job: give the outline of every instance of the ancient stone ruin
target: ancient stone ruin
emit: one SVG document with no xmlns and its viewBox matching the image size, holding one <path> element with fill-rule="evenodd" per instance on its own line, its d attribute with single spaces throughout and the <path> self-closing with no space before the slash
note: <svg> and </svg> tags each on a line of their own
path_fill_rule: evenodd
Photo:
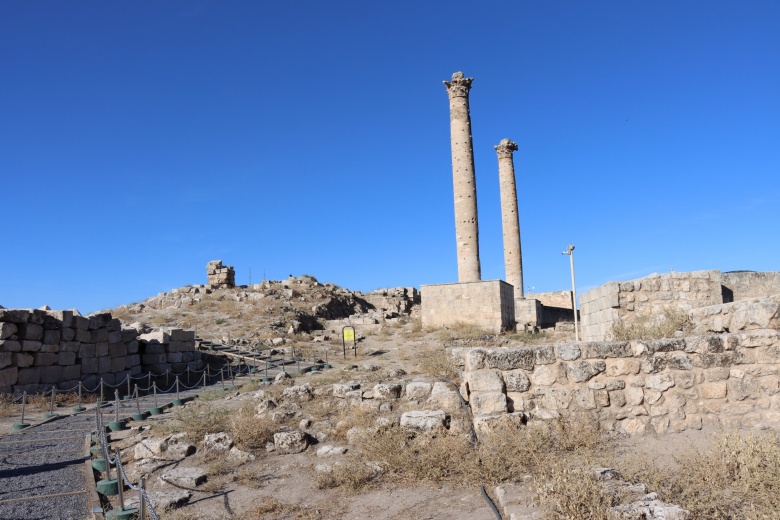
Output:
<svg viewBox="0 0 780 520">
<path fill-rule="evenodd" d="M 235 272 L 233 266 L 223 266 L 222 261 L 220 260 L 213 260 L 208 263 L 206 268 L 207 272 L 208 285 L 212 288 L 230 288 L 235 287 Z"/>
<path fill-rule="evenodd" d="M 73 311 L 64 311 L 16 309 L 0 309 L 0 393 L 35 393 L 55 386 L 59 389 L 71 389 L 80 381 L 89 388 L 94 388 L 102 380 L 109 384 L 117 384 L 130 375 L 134 376 L 143 373 L 161 374 L 168 370 L 179 372 L 203 369 L 201 352 L 195 350 L 195 332 L 172 328 L 143 333 L 136 328 L 126 327 L 109 313 L 99 313 L 84 317 Z"/>
<path fill-rule="evenodd" d="M 662 315 L 665 309 L 678 309 L 684 311 L 712 307 L 709 311 L 695 314 L 719 314 L 723 310 L 722 304 L 780 294 L 780 272 L 763 273 L 746 271 L 723 273 L 717 270 L 678 272 L 650 275 L 644 278 L 620 282 L 611 282 L 586 292 L 580 296 L 582 328 L 582 338 L 587 341 L 602 341 L 608 339 L 613 328 L 617 323 L 630 324 L 645 321 L 651 321 Z"/>
<path fill-rule="evenodd" d="M 479 240 L 475 175 L 469 103 L 469 93 L 473 78 L 466 78 L 462 72 L 455 72 L 449 82 L 444 82 L 449 98 L 453 181 L 458 272 L 458 284 L 421 285 L 422 307 L 421 314 L 424 327 L 437 327 L 454 325 L 459 323 L 475 325 L 496 332 L 513 329 L 516 321 L 514 301 L 515 291 L 511 285 L 500 280 L 482 282 L 479 255 Z M 519 241 L 516 256 L 519 262 Z"/>
</svg>

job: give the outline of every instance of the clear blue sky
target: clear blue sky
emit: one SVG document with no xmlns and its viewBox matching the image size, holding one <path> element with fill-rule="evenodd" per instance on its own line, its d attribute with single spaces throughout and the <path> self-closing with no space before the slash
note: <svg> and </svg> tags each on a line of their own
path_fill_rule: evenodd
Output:
<svg viewBox="0 0 780 520">
<path fill-rule="evenodd" d="M 780 5 L 779 1 L 537 2 L 413 1 L 376 2 L 132 1 L 0 1 L 0 177 L 2 189 L 0 304 L 9 307 L 79 308 L 83 313 L 143 299 L 188 283 L 205 283 L 205 263 L 216 258 L 236 267 L 238 284 L 262 279 L 305 273 L 357 290 L 457 281 L 447 94 L 442 83 L 457 70 L 475 78 L 471 94 L 483 279 L 504 278 L 496 155 L 493 146 L 506 136 L 520 144 L 515 154 L 526 284 L 538 292 L 570 288 L 566 244 L 574 244 L 579 289 L 670 270 L 780 270 Z"/>
</svg>

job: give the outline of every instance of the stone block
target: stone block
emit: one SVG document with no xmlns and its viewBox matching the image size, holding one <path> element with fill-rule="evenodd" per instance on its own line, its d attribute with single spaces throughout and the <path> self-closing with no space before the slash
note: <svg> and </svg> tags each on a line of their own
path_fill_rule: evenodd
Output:
<svg viewBox="0 0 780 520">
<path fill-rule="evenodd" d="M 60 330 L 61 336 L 61 341 L 71 341 L 75 339 L 76 332 L 75 329 L 71 328 L 64 328 Z"/>
<path fill-rule="evenodd" d="M 507 413 L 507 404 L 506 395 L 500 392 L 489 392 L 487 393 L 471 393 L 470 398 L 470 402 L 473 415 L 487 415 L 497 413 Z"/>
<path fill-rule="evenodd" d="M 89 330 L 107 329 L 111 322 L 112 318 L 110 313 L 99 313 L 88 316 L 88 326 Z"/>
<path fill-rule="evenodd" d="M 0 340 L 0 351 L 5 352 L 18 352 L 22 350 L 21 344 L 19 341 L 6 339 L 8 340 Z"/>
<path fill-rule="evenodd" d="M 136 355 L 129 355 L 125 357 L 125 369 L 130 369 L 134 367 L 142 365 L 141 364 L 141 362 L 140 355 L 134 354 Z"/>
<path fill-rule="evenodd" d="M 590 343 L 584 343 L 580 345 L 583 359 L 592 359 L 621 358 L 632 357 L 633 351 L 629 342 L 592 342 Z"/>
<path fill-rule="evenodd" d="M 400 398 L 403 386 L 400 384 L 395 384 L 381 383 L 376 385 L 375 385 L 373 389 L 374 399 L 380 399 L 385 400 L 392 399 L 396 399 Z"/>
<path fill-rule="evenodd" d="M 529 390 L 531 383 L 526 373 L 522 370 L 510 370 L 502 373 L 504 379 L 505 387 L 507 392 L 525 392 Z"/>
<path fill-rule="evenodd" d="M 0 369 L 0 387 L 10 387 L 17 384 L 18 378 L 18 367 L 10 367 L 8 368 Z"/>
<path fill-rule="evenodd" d="M 60 330 L 44 330 L 42 342 L 45 344 L 57 344 L 60 342 L 61 338 Z"/>
<path fill-rule="evenodd" d="M 172 352 L 174 353 L 169 353 L 167 356 L 168 362 L 173 363 L 180 363 L 184 361 L 182 352 Z"/>
<path fill-rule="evenodd" d="M 81 361 L 82 372 L 85 374 L 97 374 L 99 371 L 98 359 L 94 357 L 88 358 L 82 358 Z"/>
<path fill-rule="evenodd" d="M 46 366 L 40 368 L 40 384 L 55 384 L 62 379 L 63 367 L 56 365 Z"/>
<path fill-rule="evenodd" d="M 157 343 L 150 343 L 144 345 L 142 350 L 144 354 L 150 354 L 148 355 L 159 354 L 166 354 L 165 345 Z"/>
<path fill-rule="evenodd" d="M 465 372 L 463 377 L 468 384 L 469 392 L 504 392 L 504 383 L 499 372 L 495 370 L 474 370 L 476 371 Z"/>
<path fill-rule="evenodd" d="M 21 342 L 22 350 L 28 352 L 39 352 L 42 346 L 42 342 L 35 340 L 24 340 Z"/>
<path fill-rule="evenodd" d="M 534 351 L 529 348 L 504 348 L 500 349 L 493 349 L 486 352 L 486 364 L 487 368 L 502 370 L 506 370 L 523 369 L 529 371 L 533 371 L 535 364 L 535 358 Z"/>
<path fill-rule="evenodd" d="M 110 371 L 116 373 L 125 370 L 126 366 L 126 356 L 118 357 L 109 357 L 110 361 Z"/>
<path fill-rule="evenodd" d="M 98 372 L 102 374 L 110 373 L 114 372 L 112 371 L 111 358 L 108 356 L 104 356 L 100 357 L 97 357 L 98 363 Z"/>
<path fill-rule="evenodd" d="M 161 344 L 170 342 L 170 334 L 165 331 L 160 330 L 144 334 L 139 335 L 138 338 L 142 343 L 156 343 Z"/>
<path fill-rule="evenodd" d="M 487 353 L 485 349 L 479 348 L 475 348 L 471 349 L 467 349 L 464 354 L 464 362 L 465 370 L 470 371 L 478 370 L 486 368 L 486 361 Z"/>
<path fill-rule="evenodd" d="M 39 341 L 43 339 L 44 330 L 42 326 L 34 323 L 21 323 L 17 325 L 17 335 L 20 339 L 27 340 L 35 340 Z"/>
<path fill-rule="evenodd" d="M 57 361 L 57 354 L 53 353 L 45 353 L 37 352 L 33 354 L 34 360 L 34 365 L 39 366 L 46 366 L 55 364 Z"/>
<path fill-rule="evenodd" d="M 81 375 L 81 365 L 70 365 L 68 366 L 62 366 L 62 379 L 67 381 L 80 379 Z"/>
<path fill-rule="evenodd" d="M 79 348 L 78 357 L 83 359 L 96 358 L 96 348 L 95 344 L 87 343 L 81 343 Z"/>
<path fill-rule="evenodd" d="M 0 322 L 4 322 L 23 323 L 29 321 L 31 313 L 31 311 L 26 309 L 0 309 Z"/>
<path fill-rule="evenodd" d="M 729 400 L 743 401 L 748 398 L 754 398 L 758 397 L 758 387 L 754 379 L 749 376 L 740 379 L 736 378 L 730 378 L 727 382 Z"/>
<path fill-rule="evenodd" d="M 653 391 L 663 392 L 675 385 L 673 374 L 668 373 L 652 374 L 648 376 L 645 381 L 645 387 Z"/>
<path fill-rule="evenodd" d="M 560 344 L 555 347 L 557 355 L 561 360 L 569 361 L 573 361 L 579 358 L 581 354 L 580 348 L 575 344 Z"/>
<path fill-rule="evenodd" d="M 137 354 L 139 351 L 139 345 L 138 341 L 134 340 L 133 340 L 126 343 L 125 342 L 128 355 L 129 354 Z"/>
<path fill-rule="evenodd" d="M 16 324 L 8 322 L 0 322 L 0 340 L 4 340 L 16 334 L 17 330 L 18 330 Z"/>
<path fill-rule="evenodd" d="M 120 342 L 121 343 L 109 343 L 108 348 L 108 354 L 112 357 L 123 357 L 128 354 L 126 345 Z"/>
<path fill-rule="evenodd" d="M 13 364 L 14 360 L 14 354 L 10 352 L 0 352 L 0 368 L 4 368 L 8 366 Z"/>
<path fill-rule="evenodd" d="M 88 330 L 80 329 L 75 329 L 75 341 L 82 343 L 91 343 L 91 335 Z"/>
<path fill-rule="evenodd" d="M 89 329 L 89 319 L 82 316 L 78 316 L 74 315 L 71 327 L 76 329 L 85 331 Z"/>
<path fill-rule="evenodd" d="M 722 382 L 704 383 L 698 387 L 698 391 L 701 399 L 716 399 L 725 398 L 727 394 L 727 387 L 726 382 L 720 381 Z"/>
<path fill-rule="evenodd" d="M 173 329 L 170 333 L 170 337 L 171 341 L 190 342 L 195 341 L 195 333 L 194 331 L 179 329 Z"/>
<path fill-rule="evenodd" d="M 413 411 L 405 412 L 401 415 L 400 424 L 402 428 L 426 432 L 435 431 L 447 428 L 448 419 L 447 414 L 442 410 L 436 410 L 434 411 Z"/>
<path fill-rule="evenodd" d="M 25 368 L 19 369 L 18 373 L 18 377 L 17 384 L 21 385 L 40 384 L 40 369 L 37 367 L 32 367 L 30 368 Z"/>
<path fill-rule="evenodd" d="M 96 351 L 96 357 L 104 357 L 109 355 L 109 352 L 108 343 L 106 342 L 95 343 Z"/>
<path fill-rule="evenodd" d="M 633 359 L 615 359 L 606 361 L 606 374 L 611 377 L 626 375 L 634 375 L 639 373 L 641 366 L 639 360 Z"/>
<path fill-rule="evenodd" d="M 30 367 L 34 364 L 34 359 L 33 354 L 20 352 L 15 354 L 14 353 L 16 365 L 20 368 L 25 368 Z"/>
<path fill-rule="evenodd" d="M 59 352 L 59 344 L 43 344 L 39 352 L 50 353 L 55 353 Z"/>
<path fill-rule="evenodd" d="M 167 362 L 167 358 L 165 354 L 144 354 L 142 357 L 142 363 L 145 365 L 154 365 L 163 364 Z"/>
<path fill-rule="evenodd" d="M 602 361 L 591 362 L 581 361 L 569 363 L 569 370 L 568 375 L 571 380 L 575 382 L 586 382 L 600 373 L 606 371 L 606 363 Z"/>
</svg>

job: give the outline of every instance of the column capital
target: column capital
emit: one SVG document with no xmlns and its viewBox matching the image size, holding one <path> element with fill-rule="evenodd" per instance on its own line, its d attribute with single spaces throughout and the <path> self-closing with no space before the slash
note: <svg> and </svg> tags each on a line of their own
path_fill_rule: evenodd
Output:
<svg viewBox="0 0 780 520">
<path fill-rule="evenodd" d="M 501 140 L 499 144 L 493 147 L 496 149 L 499 158 L 508 158 L 512 157 L 512 153 L 518 150 L 518 145 L 514 142 L 506 138 Z"/>
<path fill-rule="evenodd" d="M 454 72 L 451 81 L 443 81 L 444 84 L 450 97 L 466 97 L 470 89 L 473 78 L 465 78 L 463 72 Z"/>
</svg>

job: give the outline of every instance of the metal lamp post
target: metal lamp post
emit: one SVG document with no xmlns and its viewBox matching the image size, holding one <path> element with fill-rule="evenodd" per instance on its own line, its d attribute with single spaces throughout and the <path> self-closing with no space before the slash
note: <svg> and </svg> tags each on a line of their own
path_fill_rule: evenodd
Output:
<svg viewBox="0 0 780 520">
<path fill-rule="evenodd" d="M 578 316 L 577 309 L 575 274 L 574 267 L 574 261 L 573 252 L 576 246 L 572 245 L 568 245 L 566 250 L 561 254 L 570 256 L 570 261 L 572 284 L 572 301 L 574 317 L 575 329 L 575 340 L 579 342 Z"/>
</svg>

